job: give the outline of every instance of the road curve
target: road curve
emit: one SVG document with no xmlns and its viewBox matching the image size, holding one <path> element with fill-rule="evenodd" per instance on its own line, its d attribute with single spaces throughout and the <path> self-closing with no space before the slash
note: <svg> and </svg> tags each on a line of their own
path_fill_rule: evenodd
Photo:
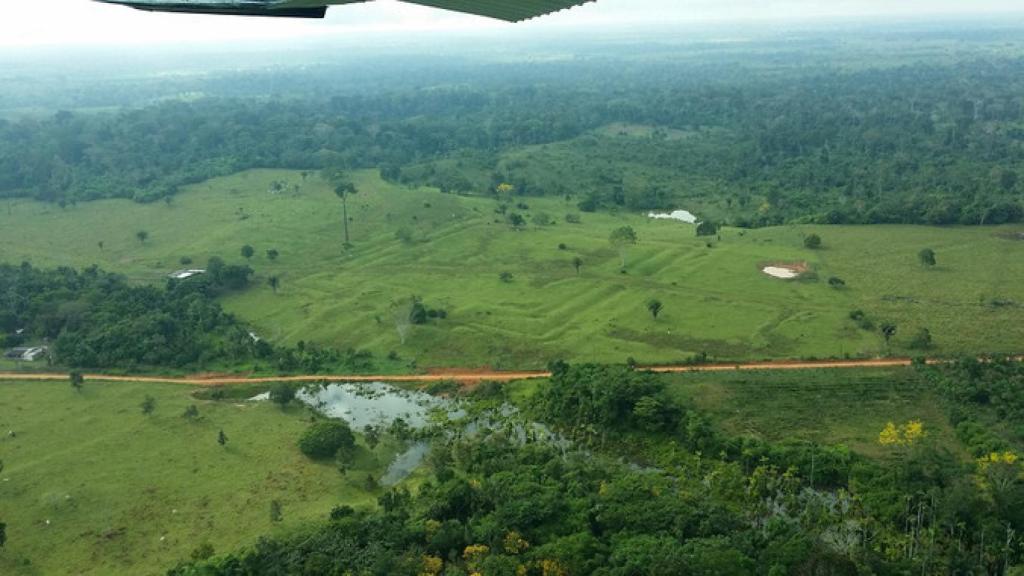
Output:
<svg viewBox="0 0 1024 576">
<path fill-rule="evenodd" d="M 210 387 L 281 382 L 305 383 L 327 381 L 367 382 L 374 381 L 423 383 L 447 381 L 470 384 L 486 381 L 506 382 L 551 376 L 547 371 L 477 371 L 455 370 L 448 372 L 442 370 L 435 373 L 415 375 L 314 375 L 247 378 L 249 377 L 182 377 L 120 376 L 97 374 L 85 374 L 84 379 L 91 381 L 157 383 L 179 384 Z M 904 367 L 912 364 L 911 358 L 883 358 L 878 359 L 802 361 L 778 361 L 659 366 L 643 367 L 639 369 L 660 373 L 688 373 L 742 371 L 765 371 Z M 38 373 L 0 372 L 0 380 L 15 381 L 56 381 L 69 379 L 68 373 Z M 948 360 L 930 359 L 928 364 L 941 364 Z M 1020 362 L 1024 357 L 1016 357 Z"/>
</svg>

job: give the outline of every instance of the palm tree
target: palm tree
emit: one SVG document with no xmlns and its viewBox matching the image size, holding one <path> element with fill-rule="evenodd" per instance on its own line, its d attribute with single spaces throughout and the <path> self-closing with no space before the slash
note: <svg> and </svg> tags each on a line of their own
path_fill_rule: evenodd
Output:
<svg viewBox="0 0 1024 576">
<path fill-rule="evenodd" d="M 342 200 L 343 208 L 344 234 L 344 244 L 346 247 L 350 246 L 350 241 L 347 208 L 347 197 L 351 194 L 355 194 L 357 190 L 352 182 L 342 182 L 335 186 L 335 194 Z"/>
<path fill-rule="evenodd" d="M 149 236 L 148 232 L 144 230 L 139 230 L 136 234 L 137 239 L 143 244 L 145 243 Z"/>
<path fill-rule="evenodd" d="M 572 264 L 576 272 L 577 276 L 579 276 L 581 268 L 583 264 L 583 260 L 578 256 L 573 258 Z"/>
<path fill-rule="evenodd" d="M 276 276 L 271 276 L 268 280 L 268 284 L 276 295 L 279 285 L 279 278 Z"/>
</svg>

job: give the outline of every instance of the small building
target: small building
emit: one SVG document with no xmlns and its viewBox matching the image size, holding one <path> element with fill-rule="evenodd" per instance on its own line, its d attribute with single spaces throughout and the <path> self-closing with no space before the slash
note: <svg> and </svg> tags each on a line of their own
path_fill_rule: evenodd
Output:
<svg viewBox="0 0 1024 576">
<path fill-rule="evenodd" d="M 4 353 L 4 359 L 32 362 L 36 361 L 45 355 L 48 350 L 46 347 L 19 347 L 10 349 Z"/>
<path fill-rule="evenodd" d="M 182 269 L 174 272 L 168 275 L 169 278 L 178 280 L 182 280 L 206 273 L 206 270 L 200 269 Z"/>
</svg>

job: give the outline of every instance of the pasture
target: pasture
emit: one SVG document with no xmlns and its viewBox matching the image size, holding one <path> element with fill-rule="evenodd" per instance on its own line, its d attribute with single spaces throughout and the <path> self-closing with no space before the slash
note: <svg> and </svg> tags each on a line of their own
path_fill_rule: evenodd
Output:
<svg viewBox="0 0 1024 576">
<path fill-rule="evenodd" d="M 921 421 L 932 441 L 950 448 L 956 453 L 963 452 L 953 430 L 939 394 L 917 379 L 910 368 L 894 369 L 822 370 L 789 372 L 713 373 L 664 375 L 674 396 L 686 405 L 694 406 L 711 417 L 719 428 L 731 435 L 756 437 L 771 442 L 798 440 L 827 444 L 843 444 L 863 455 L 882 456 L 886 451 L 878 442 L 878 435 L 888 422 L 903 423 L 913 420 Z"/>
<path fill-rule="evenodd" d="M 149 384 L 88 383 L 77 393 L 65 382 L 0 383 L 0 457 L 4 465 L 0 475 L 0 511 L 7 526 L 8 541 L 0 557 L 0 573 L 7 575 L 63 574 L 130 575 L 161 574 L 206 542 L 218 553 L 253 544 L 260 535 L 287 533 L 321 520 L 334 505 L 375 506 L 375 494 L 365 491 L 366 473 L 380 474 L 384 466 L 365 457 L 343 477 L 332 463 L 311 463 L 296 447 L 297 439 L 308 423 L 310 412 L 296 404 L 283 411 L 273 404 L 238 401 L 213 402 L 193 398 L 191 387 Z M 147 394 L 155 400 L 154 413 L 144 416 L 140 407 Z M 197 405 L 199 418 L 191 422 L 182 416 L 188 404 Z M 280 503 L 281 521 L 271 521 L 271 501 Z M 379 459 L 386 463 L 392 452 L 378 446 Z M 224 447 L 217 442 L 220 429 L 228 436 Z"/>
<path fill-rule="evenodd" d="M 238 264 L 242 245 L 253 245 L 255 277 L 249 290 L 224 297 L 224 307 L 250 323 L 258 334 L 275 342 L 312 341 L 341 348 L 369 349 L 381 360 L 391 352 L 398 370 L 443 367 L 537 368 L 556 358 L 578 361 L 668 363 L 706 352 L 714 360 L 919 354 L 938 355 L 1022 351 L 1024 335 L 1024 242 L 1007 237 L 1018 228 L 887 226 L 788 226 L 755 230 L 723 229 L 718 237 L 696 238 L 693 226 L 623 212 L 580 213 L 573 198 L 506 198 L 507 212 L 523 215 L 526 225 L 514 230 L 496 199 L 458 196 L 388 184 L 370 170 L 352 174 L 359 192 L 348 200 L 352 247 L 342 247 L 342 203 L 316 173 L 259 169 L 191 186 L 168 203 L 141 204 L 108 199 L 70 207 L 16 200 L 0 208 L 0 262 L 30 261 L 39 266 L 96 264 L 141 282 L 164 282 L 169 271 L 201 266 L 213 255 Z M 447 311 L 447 317 L 410 327 L 403 344 L 396 322 L 414 294 L 429 308 Z M 811 271 L 800 280 L 773 279 L 759 271 L 767 263 L 805 263 Z M 629 225 L 636 230 L 640 242 L 625 252 L 625 270 L 608 237 L 615 228 Z M 913 336 L 924 327 L 930 330 L 934 344 L 928 349 L 910 349 Z M 924 247 L 936 250 L 938 264 L 930 269 L 920 265 L 917 254 Z M 853 310 L 863 310 L 874 329 L 865 330 L 848 317 Z M 888 321 L 897 326 L 896 336 L 887 344 L 877 328 Z M 820 250 L 805 249 L 803 238 L 814 232 L 824 240 Z M 659 299 L 665 307 L 656 320 L 646 310 L 649 299 Z M 843 289 L 829 286 L 831 276 L 845 281 Z M 267 283 L 273 275 L 280 280 L 276 293 Z M 567 223 L 566 214 L 579 215 L 579 224 Z M 265 252 L 272 248 L 281 255 L 272 261 Z M 149 233 L 144 242 L 135 235 L 141 229 Z M 582 260 L 578 275 L 572 260 Z"/>
</svg>

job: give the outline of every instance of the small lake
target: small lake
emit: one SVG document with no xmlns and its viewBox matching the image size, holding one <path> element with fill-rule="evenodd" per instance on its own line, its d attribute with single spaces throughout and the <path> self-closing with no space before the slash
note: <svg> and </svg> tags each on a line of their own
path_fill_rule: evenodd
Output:
<svg viewBox="0 0 1024 576">
<path fill-rule="evenodd" d="M 382 382 L 367 383 L 338 383 L 302 389 L 297 395 L 298 399 L 328 416 L 345 420 L 355 431 L 361 432 L 367 425 L 386 428 L 398 419 L 403 419 L 413 430 L 422 430 L 431 424 L 431 414 L 439 410 L 447 413 L 449 418 L 460 418 L 465 414 L 453 401 L 429 395 L 423 392 L 404 390 Z M 429 441 L 416 441 L 394 459 L 379 481 L 382 486 L 394 486 L 409 476 L 420 466 L 430 449 Z"/>
<path fill-rule="evenodd" d="M 517 409 L 507 404 L 487 413 L 465 420 L 467 414 L 457 401 L 433 396 L 423 392 L 406 390 L 381 382 L 368 383 L 335 383 L 327 385 L 311 386 L 299 391 L 296 398 L 328 416 L 344 420 L 358 433 L 369 425 L 385 429 L 398 419 L 402 419 L 412 430 L 423 430 L 432 424 L 438 413 L 452 420 L 461 420 L 459 434 L 468 436 L 483 435 L 489 431 L 502 428 L 523 443 L 533 440 L 552 442 L 566 450 L 571 443 L 541 424 L 516 422 Z M 379 481 L 382 486 L 394 486 L 411 475 L 422 463 L 430 450 L 430 441 L 417 439 L 392 461 Z M 252 400 L 265 400 L 269 395 L 260 395 Z"/>
<path fill-rule="evenodd" d="M 386 427 L 399 418 L 403 419 L 411 428 L 419 430 L 429 426 L 431 411 L 447 409 L 454 418 L 458 411 L 451 401 L 429 395 L 423 392 L 403 390 L 382 382 L 367 383 L 339 383 L 304 389 L 296 395 L 301 401 L 316 408 L 328 416 L 344 419 L 354 430 L 361 431 L 368 425 Z"/>
</svg>

